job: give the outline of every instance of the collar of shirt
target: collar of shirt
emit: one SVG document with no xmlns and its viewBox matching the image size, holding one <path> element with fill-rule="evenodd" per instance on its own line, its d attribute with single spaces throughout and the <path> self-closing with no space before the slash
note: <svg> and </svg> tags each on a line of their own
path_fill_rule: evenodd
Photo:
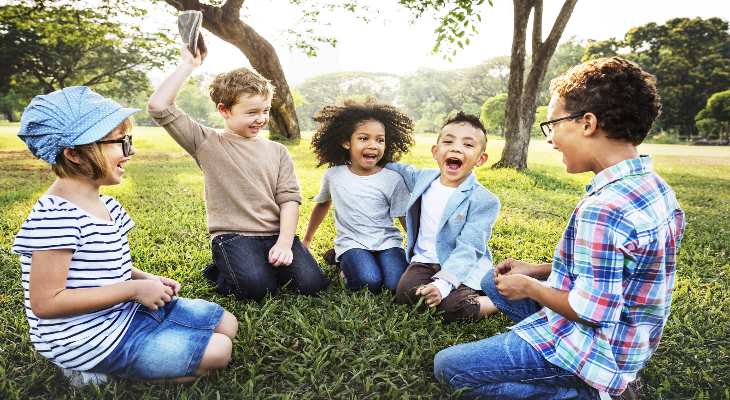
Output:
<svg viewBox="0 0 730 400">
<path fill-rule="evenodd" d="M 607 185 L 611 183 L 632 175 L 640 175 L 648 173 L 652 170 L 651 158 L 647 155 L 641 155 L 637 158 L 624 160 L 610 167 L 605 169 L 594 176 L 590 183 L 585 188 L 587 195 L 591 195 L 597 192 Z"/>
</svg>

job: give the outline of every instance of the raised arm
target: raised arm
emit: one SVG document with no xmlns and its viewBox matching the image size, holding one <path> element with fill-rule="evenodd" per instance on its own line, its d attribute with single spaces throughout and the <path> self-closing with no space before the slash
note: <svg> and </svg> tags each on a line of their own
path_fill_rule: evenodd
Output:
<svg viewBox="0 0 730 400">
<path fill-rule="evenodd" d="M 182 87 L 195 68 L 201 65 L 206 53 L 201 54 L 198 52 L 195 57 L 190 53 L 186 46 L 181 49 L 181 60 L 177 67 L 172 74 L 167 77 L 151 96 L 148 103 L 148 112 L 154 112 L 164 110 L 174 103 L 179 92 Z"/>
</svg>

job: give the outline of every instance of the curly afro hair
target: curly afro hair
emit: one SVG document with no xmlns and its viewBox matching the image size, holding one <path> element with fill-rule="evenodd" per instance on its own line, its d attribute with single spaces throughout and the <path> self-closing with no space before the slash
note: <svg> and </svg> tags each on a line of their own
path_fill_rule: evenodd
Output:
<svg viewBox="0 0 730 400">
<path fill-rule="evenodd" d="M 349 141 L 356 128 L 363 122 L 372 121 L 379 121 L 385 127 L 385 150 L 377 165 L 382 166 L 389 162 L 397 161 L 403 153 L 407 152 L 414 143 L 413 133 L 414 123 L 407 115 L 390 105 L 379 103 L 371 98 L 365 102 L 347 101 L 342 105 L 328 105 L 323 107 L 313 118 L 319 125 L 310 143 L 318 159 L 318 167 L 325 164 L 329 167 L 350 164 L 350 152 L 343 148 L 342 144 Z"/>
<path fill-rule="evenodd" d="M 591 60 L 573 67 L 564 74 L 552 80 L 550 84 L 550 92 L 563 99 L 566 111 L 570 113 L 581 112 L 591 112 L 597 116 L 599 127 L 606 132 L 609 138 L 628 141 L 636 145 L 640 144 L 648 134 L 661 109 L 660 98 L 656 91 L 655 77 L 641 69 L 639 65 L 620 57 L 611 57 Z"/>
</svg>

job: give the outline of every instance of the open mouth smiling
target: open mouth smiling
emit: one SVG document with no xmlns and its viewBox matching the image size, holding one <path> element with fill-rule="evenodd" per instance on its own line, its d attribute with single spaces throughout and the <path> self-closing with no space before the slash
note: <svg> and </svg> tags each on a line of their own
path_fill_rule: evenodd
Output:
<svg viewBox="0 0 730 400">
<path fill-rule="evenodd" d="M 124 167 L 127 161 L 126 160 L 117 164 L 117 168 L 120 172 L 124 172 Z"/>
<path fill-rule="evenodd" d="M 446 168 L 451 171 L 455 171 L 459 169 L 462 165 L 463 161 L 457 158 L 453 157 L 448 157 L 445 161 Z"/>
</svg>

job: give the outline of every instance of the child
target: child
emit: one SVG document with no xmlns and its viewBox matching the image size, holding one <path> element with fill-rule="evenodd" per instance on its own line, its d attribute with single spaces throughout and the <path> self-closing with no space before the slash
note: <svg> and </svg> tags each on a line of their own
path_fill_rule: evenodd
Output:
<svg viewBox="0 0 730 400">
<path fill-rule="evenodd" d="M 232 342 L 237 330 L 237 318 L 216 304 L 201 300 L 177 298 L 181 285 L 174 280 L 144 272 L 132 267 L 127 234 L 134 224 L 124 209 L 115 199 L 99 194 L 100 186 L 121 184 L 125 166 L 133 154 L 130 115 L 139 110 L 126 108 L 95 93 L 86 87 L 78 86 L 35 97 L 23 113 L 19 135 L 34 155 L 50 163 L 57 179 L 37 202 L 16 237 L 11 251 L 20 255 L 26 314 L 30 327 L 31 341 L 39 353 L 65 370 L 90 371 L 89 379 L 95 379 L 110 374 L 132 379 L 168 379 L 189 380 L 213 370 L 226 367 L 231 357 Z"/>
<path fill-rule="evenodd" d="M 552 98 L 548 107 L 548 121 L 540 124 L 550 144 L 562 154 L 568 173 L 592 171 L 595 175 L 573 213 L 550 264 L 534 264 L 509 259 L 501 263 L 482 281 L 482 287 L 497 307 L 518 324 L 512 331 L 490 338 L 445 349 L 436 355 L 434 369 L 437 378 L 457 388 L 468 388 L 474 396 L 502 398 L 591 398 L 620 395 L 634 379 L 656 349 L 669 314 L 677 254 L 684 230 L 684 215 L 671 188 L 653 171 L 648 156 L 638 156 L 637 147 L 646 136 L 661 108 L 654 78 L 634 63 L 617 57 L 592 60 L 577 66 L 551 82 Z"/>
<path fill-rule="evenodd" d="M 280 286 L 290 282 L 300 294 L 313 294 L 327 287 L 328 281 L 314 259 L 295 236 L 301 197 L 291 158 L 285 146 L 258 136 L 260 132 L 267 124 L 274 90 L 269 81 L 252 69 L 242 68 L 218 75 L 210 85 L 210 95 L 225 123 L 225 128 L 222 132 L 201 125 L 175 107 L 174 101 L 181 87 L 194 69 L 202 64 L 205 53 L 193 55 L 183 47 L 181 61 L 177 68 L 160 86 L 150 98 L 148 106 L 151 117 L 169 133 L 195 160 L 203 172 L 204 178 L 208 229 L 212 237 L 212 263 L 206 270 L 205 276 L 216 284 L 220 294 L 234 294 L 240 298 L 262 300 L 267 294 L 276 295 Z"/>
<path fill-rule="evenodd" d="M 386 163 L 398 159 L 413 143 L 413 123 L 411 119 L 392 106 L 370 102 L 362 103 L 348 102 L 343 106 L 325 106 L 314 118 L 320 125 L 312 140 L 312 145 L 318 158 L 319 166 L 326 164 L 330 167 L 325 173 L 320 192 L 313 200 L 317 203 L 313 208 L 304 243 L 307 248 L 333 201 L 335 206 L 335 222 L 336 226 L 335 253 L 344 274 L 347 287 L 353 291 L 366 287 L 374 293 L 383 286 L 394 292 L 407 264 L 402 244 L 403 240 L 399 231 L 393 224 L 393 218 L 404 216 L 409 194 L 399 173 L 381 168 Z"/>
<path fill-rule="evenodd" d="M 476 320 L 496 311 L 493 305 L 480 290 L 480 280 L 492 266 L 492 258 L 487 244 L 500 207 L 499 199 L 478 183 L 472 169 L 487 162 L 485 129 L 477 117 L 459 112 L 456 116 L 446 121 L 437 139 L 437 144 L 432 146 L 432 156 L 439 166 L 438 170 L 418 170 L 412 167 L 395 163 L 387 164 L 386 168 L 393 169 L 401 174 L 411 194 L 406 219 L 408 238 L 407 252 L 410 264 L 399 282 L 396 293 L 396 302 L 413 305 L 422 296 L 429 307 L 435 307 L 444 312 L 444 318 L 448 321 L 467 319 Z"/>
</svg>

